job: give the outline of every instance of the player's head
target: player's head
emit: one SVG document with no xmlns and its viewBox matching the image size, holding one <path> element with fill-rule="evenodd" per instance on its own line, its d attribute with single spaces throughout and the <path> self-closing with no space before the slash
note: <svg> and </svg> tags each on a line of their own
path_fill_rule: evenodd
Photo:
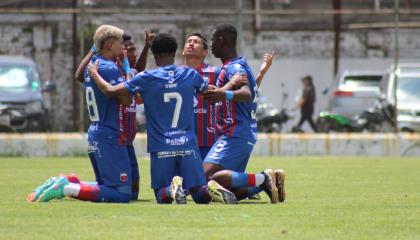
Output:
<svg viewBox="0 0 420 240">
<path fill-rule="evenodd" d="M 189 35 L 188 35 L 184 45 L 183 54 L 182 52 L 183 56 L 190 57 L 196 57 L 204 59 L 206 56 L 208 52 L 208 47 L 207 40 L 204 36 L 199 33 L 193 33 Z"/>
<path fill-rule="evenodd" d="M 229 51 L 236 51 L 237 30 L 236 29 L 233 25 L 229 24 L 220 24 L 213 30 L 211 42 L 212 42 L 211 46 L 212 52 L 213 53 L 215 57 L 220 58 L 223 54 L 224 52 Z"/>
<path fill-rule="evenodd" d="M 158 33 L 154 38 L 151 44 L 151 50 L 154 56 L 156 64 L 159 66 L 162 66 L 162 64 L 167 64 L 169 60 L 170 61 L 174 62 L 176 50 L 177 50 L 177 42 L 175 38 L 171 35 L 167 33 Z"/>
<path fill-rule="evenodd" d="M 130 64 L 130 66 L 134 67 L 136 62 L 137 56 L 136 52 L 136 48 L 131 36 L 131 35 L 124 33 L 122 37 L 123 39 L 124 48 L 126 49 L 127 53 L 127 57 Z"/>
<path fill-rule="evenodd" d="M 120 55 L 123 48 L 123 41 L 122 37 L 123 33 L 123 30 L 117 27 L 110 25 L 101 25 L 96 31 L 93 38 L 94 43 L 99 53 L 104 54 L 108 54 L 112 57 L 116 57 Z"/>
</svg>

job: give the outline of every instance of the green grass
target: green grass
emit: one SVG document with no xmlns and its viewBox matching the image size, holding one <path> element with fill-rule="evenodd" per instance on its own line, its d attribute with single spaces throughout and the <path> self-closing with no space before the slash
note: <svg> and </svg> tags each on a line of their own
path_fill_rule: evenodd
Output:
<svg viewBox="0 0 420 240">
<path fill-rule="evenodd" d="M 253 158 L 248 167 L 248 171 L 259 171 L 265 168 L 284 168 L 288 173 L 286 184 L 287 196 L 287 203 L 271 205 L 265 195 L 261 201 L 245 201 L 235 206 L 225 206 L 220 204 L 196 205 L 190 200 L 186 206 L 168 205 L 156 205 L 150 186 L 149 161 L 143 159 L 139 162 L 141 169 L 141 199 L 131 204 L 103 204 L 84 202 L 68 199 L 41 204 L 37 203 L 30 204 L 25 201 L 26 195 L 48 177 L 64 171 L 77 173 L 81 179 L 92 180 L 92 172 L 87 158 L 0 158 L 0 239 L 171 239 L 415 239 L 420 239 L 420 158 L 377 158 L 299 157 L 280 157 L 276 158 Z"/>
</svg>

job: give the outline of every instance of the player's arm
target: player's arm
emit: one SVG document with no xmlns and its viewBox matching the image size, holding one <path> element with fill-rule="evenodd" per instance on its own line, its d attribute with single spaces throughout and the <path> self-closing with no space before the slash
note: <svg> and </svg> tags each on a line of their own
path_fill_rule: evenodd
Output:
<svg viewBox="0 0 420 240">
<path fill-rule="evenodd" d="M 225 90 L 221 88 L 216 88 L 213 86 L 209 86 L 209 90 L 206 92 L 204 94 L 205 99 L 215 102 L 223 100 L 228 100 L 238 102 L 247 102 L 252 100 L 252 96 L 251 91 L 248 85 L 245 85 L 235 91 Z"/>
<path fill-rule="evenodd" d="M 94 47 L 92 47 L 92 48 L 82 60 L 77 69 L 75 73 L 75 79 L 80 82 L 83 83 L 84 81 L 84 70 L 89 63 L 90 59 L 91 59 L 95 52 Z"/>
<path fill-rule="evenodd" d="M 139 57 L 136 62 L 135 66 L 134 66 L 137 71 L 140 72 L 144 71 L 146 67 L 147 61 L 148 52 L 151 46 L 151 43 L 155 35 L 148 32 L 147 28 L 145 31 L 145 44 L 141 52 Z"/>
<path fill-rule="evenodd" d="M 272 61 L 276 53 L 275 51 L 271 51 L 273 52 L 270 54 L 266 53 L 264 56 L 263 62 L 260 68 L 260 70 L 256 79 L 257 86 L 260 87 L 261 84 L 264 77 L 266 73 L 269 69 L 271 67 Z"/>
<path fill-rule="evenodd" d="M 237 74 L 233 76 L 229 82 L 222 87 L 221 88 L 221 89 L 226 91 L 234 89 L 237 89 L 245 85 L 247 85 L 249 84 L 247 76 L 244 74 Z"/>
<path fill-rule="evenodd" d="M 109 97 L 124 96 L 129 94 L 123 83 L 114 86 L 110 84 L 101 77 L 98 72 L 99 65 L 99 61 L 94 62 L 96 63 L 90 62 L 88 66 L 88 70 L 90 75 L 93 79 L 98 87 L 104 94 L 105 95 Z"/>
</svg>

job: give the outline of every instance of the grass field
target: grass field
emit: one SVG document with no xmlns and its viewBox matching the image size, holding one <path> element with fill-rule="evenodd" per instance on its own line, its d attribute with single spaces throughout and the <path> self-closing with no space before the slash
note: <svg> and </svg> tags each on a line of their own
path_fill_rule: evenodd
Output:
<svg viewBox="0 0 420 240">
<path fill-rule="evenodd" d="M 142 174 L 140 200 L 130 204 L 98 204 L 68 199 L 41 204 L 30 204 L 25 201 L 26 195 L 48 177 L 64 171 L 78 173 L 79 177 L 86 180 L 93 180 L 88 158 L 0 158 L 0 239 L 246 239 L 420 239 L 420 158 L 365 158 L 309 157 L 253 158 L 248 167 L 248 171 L 258 171 L 270 167 L 283 167 L 288 173 L 286 188 L 288 195 L 286 204 L 270 205 L 266 195 L 259 201 L 246 201 L 234 206 L 227 206 L 219 204 L 196 205 L 190 200 L 186 206 L 168 205 L 157 205 L 150 189 L 149 161 L 143 159 L 139 162 Z"/>
</svg>

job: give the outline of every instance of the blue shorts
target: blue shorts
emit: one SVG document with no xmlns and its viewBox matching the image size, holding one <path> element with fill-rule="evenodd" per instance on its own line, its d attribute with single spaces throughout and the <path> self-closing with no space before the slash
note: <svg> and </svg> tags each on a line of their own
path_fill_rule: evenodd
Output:
<svg viewBox="0 0 420 240">
<path fill-rule="evenodd" d="M 242 138 L 229 138 L 222 135 L 216 142 L 210 150 L 205 159 L 204 158 L 204 163 L 210 163 L 222 166 L 224 169 L 239 172 L 245 172 L 246 167 L 248 162 L 255 143 Z"/>
<path fill-rule="evenodd" d="M 199 149 L 202 161 L 203 160 L 204 160 L 211 148 L 212 147 L 206 146 L 200 146 Z"/>
<path fill-rule="evenodd" d="M 101 180 L 97 182 L 103 184 L 104 186 L 117 188 L 120 192 L 124 193 L 131 194 L 132 175 L 131 170 L 131 166 L 129 154 L 128 150 L 126 145 L 118 145 L 103 141 L 97 141 L 91 140 L 88 142 L 89 146 L 89 154 L 90 158 L 95 160 L 97 167 L 98 172 L 98 176 Z"/>
<path fill-rule="evenodd" d="M 183 177 L 183 188 L 188 189 L 200 186 L 206 184 L 206 180 L 203 168 L 202 161 L 199 155 L 198 156 L 199 152 L 196 148 L 195 150 L 188 150 L 172 152 L 156 152 L 150 153 L 151 157 L 151 187 L 154 189 L 159 189 L 166 187 L 170 185 L 173 177 L 177 175 Z"/>
</svg>

